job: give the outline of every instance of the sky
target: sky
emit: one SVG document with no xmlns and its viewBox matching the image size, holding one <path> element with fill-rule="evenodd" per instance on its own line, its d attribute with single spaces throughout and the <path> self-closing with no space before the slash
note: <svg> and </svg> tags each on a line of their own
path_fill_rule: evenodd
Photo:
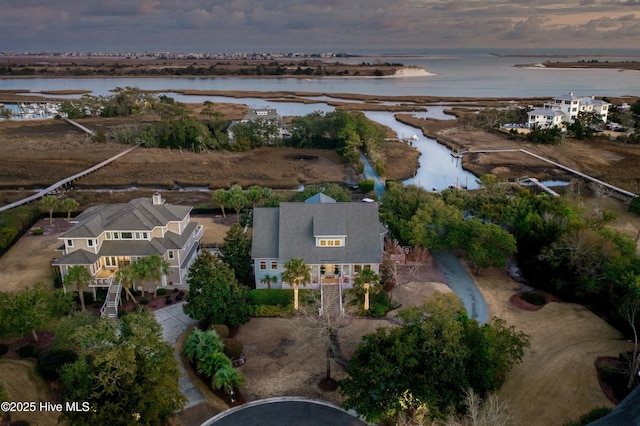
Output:
<svg viewBox="0 0 640 426">
<path fill-rule="evenodd" d="M 72 51 L 138 52 L 347 52 L 416 49 L 420 50 L 456 48 L 514 49 L 579 48 L 640 48 L 640 0 L 317 0 L 0 0 L 0 51 L 9 52 Z"/>
</svg>

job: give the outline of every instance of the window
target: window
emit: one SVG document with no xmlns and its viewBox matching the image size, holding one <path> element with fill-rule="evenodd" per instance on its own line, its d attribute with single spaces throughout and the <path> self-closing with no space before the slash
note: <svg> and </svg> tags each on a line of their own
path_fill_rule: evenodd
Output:
<svg viewBox="0 0 640 426">
<path fill-rule="evenodd" d="M 67 241 L 67 246 L 69 247 L 73 247 L 73 240 L 69 239 Z"/>
<path fill-rule="evenodd" d="M 135 239 L 138 240 L 140 239 L 140 232 L 136 232 L 135 235 Z"/>
<path fill-rule="evenodd" d="M 278 268 L 278 262 L 276 261 L 272 261 L 271 264 L 271 270 L 277 270 Z"/>
<path fill-rule="evenodd" d="M 121 238 L 124 239 L 133 239 L 133 235 L 132 232 L 122 232 L 121 234 Z"/>
<path fill-rule="evenodd" d="M 117 265 L 117 260 L 115 256 L 109 256 L 105 258 L 105 265 L 111 267 L 116 267 Z"/>
<path fill-rule="evenodd" d="M 322 247 L 339 247 L 343 246 L 343 240 L 339 239 L 320 239 L 319 242 L 319 246 Z"/>
<path fill-rule="evenodd" d="M 260 262 L 259 266 L 260 270 L 265 270 L 267 269 L 267 265 L 266 261 L 260 261 Z"/>
<path fill-rule="evenodd" d="M 168 259 L 174 259 L 174 254 L 173 250 L 169 250 L 168 253 Z"/>
<path fill-rule="evenodd" d="M 105 233 L 105 237 L 107 240 L 111 240 L 112 238 L 111 232 L 107 232 Z"/>
<path fill-rule="evenodd" d="M 146 240 L 147 238 L 148 240 L 147 232 L 143 232 L 142 234 L 142 238 Z"/>
<path fill-rule="evenodd" d="M 88 239 L 87 242 L 88 247 L 93 247 L 94 243 L 95 242 L 91 239 Z"/>
<path fill-rule="evenodd" d="M 354 265 L 354 272 L 355 274 L 359 274 L 362 270 L 362 265 Z"/>
<path fill-rule="evenodd" d="M 115 240 L 119 239 L 119 233 L 115 232 L 114 231 L 113 236 Z"/>
</svg>

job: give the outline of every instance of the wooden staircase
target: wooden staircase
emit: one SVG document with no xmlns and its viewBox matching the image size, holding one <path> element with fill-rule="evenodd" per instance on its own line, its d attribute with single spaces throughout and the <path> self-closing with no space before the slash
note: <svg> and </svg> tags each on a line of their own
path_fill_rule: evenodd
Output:
<svg viewBox="0 0 640 426">
<path fill-rule="evenodd" d="M 338 284 L 324 284 L 324 282 L 322 286 L 323 298 L 323 315 L 337 316 L 342 314 L 342 307 L 340 297 L 340 288 Z"/>
</svg>

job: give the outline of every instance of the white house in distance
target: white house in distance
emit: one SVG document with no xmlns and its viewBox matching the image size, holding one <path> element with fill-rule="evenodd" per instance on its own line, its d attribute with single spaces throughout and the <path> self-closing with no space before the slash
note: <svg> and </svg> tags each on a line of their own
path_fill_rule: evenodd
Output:
<svg viewBox="0 0 640 426">
<path fill-rule="evenodd" d="M 288 136 L 289 132 L 283 119 L 277 112 L 276 109 L 270 108 L 263 108 L 255 109 L 251 108 L 241 121 L 231 123 L 227 131 L 230 144 L 234 142 L 235 137 L 233 129 L 236 124 L 241 123 L 255 122 L 268 126 L 275 126 L 276 130 L 274 137 L 277 139 L 282 139 Z"/>
<path fill-rule="evenodd" d="M 78 265 L 86 267 L 90 272 L 92 279 L 88 287 L 92 290 L 95 296 L 96 288 L 110 288 L 115 285 L 115 274 L 118 269 L 128 266 L 134 260 L 155 254 L 160 255 L 169 265 L 169 273 L 161 279 L 160 287 L 186 288 L 189 268 L 195 259 L 204 230 L 203 226 L 190 220 L 191 207 L 166 204 L 158 192 L 151 199 L 143 198 L 132 200 L 128 203 L 101 205 L 90 207 L 72 220 L 75 224 L 59 238 L 64 242 L 60 248 L 62 255 L 51 263 L 60 268 L 61 276 L 65 276 L 69 268 Z M 154 288 L 145 288 L 147 292 Z"/>
<path fill-rule="evenodd" d="M 570 92 L 569 94 L 554 98 L 551 102 L 545 102 L 542 108 L 535 108 L 527 113 L 528 117 L 527 128 L 543 128 L 562 127 L 564 122 L 573 123 L 580 112 L 594 112 L 600 115 L 605 124 L 607 121 L 609 109 L 611 104 L 597 99 L 593 96 L 587 97 L 579 97 Z"/>
</svg>

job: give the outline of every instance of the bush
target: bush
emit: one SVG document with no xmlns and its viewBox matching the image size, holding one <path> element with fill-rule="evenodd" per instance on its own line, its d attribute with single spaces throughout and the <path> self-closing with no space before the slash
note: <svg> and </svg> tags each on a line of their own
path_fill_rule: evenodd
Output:
<svg viewBox="0 0 640 426">
<path fill-rule="evenodd" d="M 533 305 L 540 306 L 545 305 L 546 301 L 545 295 L 537 291 L 533 290 L 534 291 L 529 291 L 521 293 L 520 296 L 521 299 Z"/>
<path fill-rule="evenodd" d="M 21 347 L 20 347 L 18 351 L 19 355 L 23 358 L 29 358 L 27 357 L 35 356 L 36 352 L 37 349 L 35 345 L 31 344 L 27 344 Z"/>
<path fill-rule="evenodd" d="M 377 317 L 381 317 L 385 315 L 388 309 L 388 306 L 384 304 L 380 303 L 374 303 L 370 305 L 370 309 L 369 312 L 371 316 Z"/>
<path fill-rule="evenodd" d="M 162 296 L 167 294 L 167 289 L 165 288 L 159 288 L 156 293 L 158 296 Z"/>
<path fill-rule="evenodd" d="M 249 305 L 248 310 L 249 316 L 256 317 L 288 317 L 293 316 L 294 310 L 292 305 L 285 306 L 261 305 Z"/>
<path fill-rule="evenodd" d="M 134 297 L 138 297 L 142 295 L 142 291 L 138 290 L 133 290 L 132 293 Z"/>
<path fill-rule="evenodd" d="M 359 182 L 358 185 L 360 190 L 365 193 L 368 193 L 374 190 L 375 186 L 375 181 L 371 179 L 367 179 L 369 180 L 364 180 Z"/>
<path fill-rule="evenodd" d="M 223 324 L 214 324 L 209 328 L 215 331 L 220 338 L 225 339 L 223 338 L 228 338 L 230 333 L 228 326 L 227 326 Z"/>
<path fill-rule="evenodd" d="M 145 306 L 143 305 L 147 305 L 149 302 L 149 300 L 148 299 L 143 297 L 143 298 L 140 299 L 139 304 Z"/>
<path fill-rule="evenodd" d="M 44 234 L 44 230 L 40 227 L 37 227 L 33 229 L 32 232 L 33 235 L 42 235 Z"/>
<path fill-rule="evenodd" d="M 165 304 L 167 305 L 171 305 L 172 303 L 172 299 L 170 298 L 166 298 L 165 300 Z"/>
<path fill-rule="evenodd" d="M 249 292 L 249 304 L 252 305 L 285 306 L 291 305 L 293 301 L 293 289 L 254 289 Z"/>
<path fill-rule="evenodd" d="M 608 407 L 597 407 L 580 416 L 579 420 L 571 420 L 566 422 L 561 426 L 582 426 L 587 425 L 597 420 L 606 416 L 610 413 L 612 409 Z"/>
<path fill-rule="evenodd" d="M 56 380 L 59 376 L 59 371 L 62 366 L 66 364 L 75 362 L 78 358 L 77 354 L 70 350 L 43 350 L 38 354 L 37 371 L 45 380 Z"/>
<path fill-rule="evenodd" d="M 0 344 L 0 356 L 1 356 L 7 353 L 9 348 L 8 349 L 8 345 L 4 344 Z"/>
<path fill-rule="evenodd" d="M 241 341 L 237 341 L 239 340 L 228 338 L 223 339 L 224 346 L 223 352 L 232 360 L 239 357 L 243 352 L 244 347 Z"/>
</svg>

